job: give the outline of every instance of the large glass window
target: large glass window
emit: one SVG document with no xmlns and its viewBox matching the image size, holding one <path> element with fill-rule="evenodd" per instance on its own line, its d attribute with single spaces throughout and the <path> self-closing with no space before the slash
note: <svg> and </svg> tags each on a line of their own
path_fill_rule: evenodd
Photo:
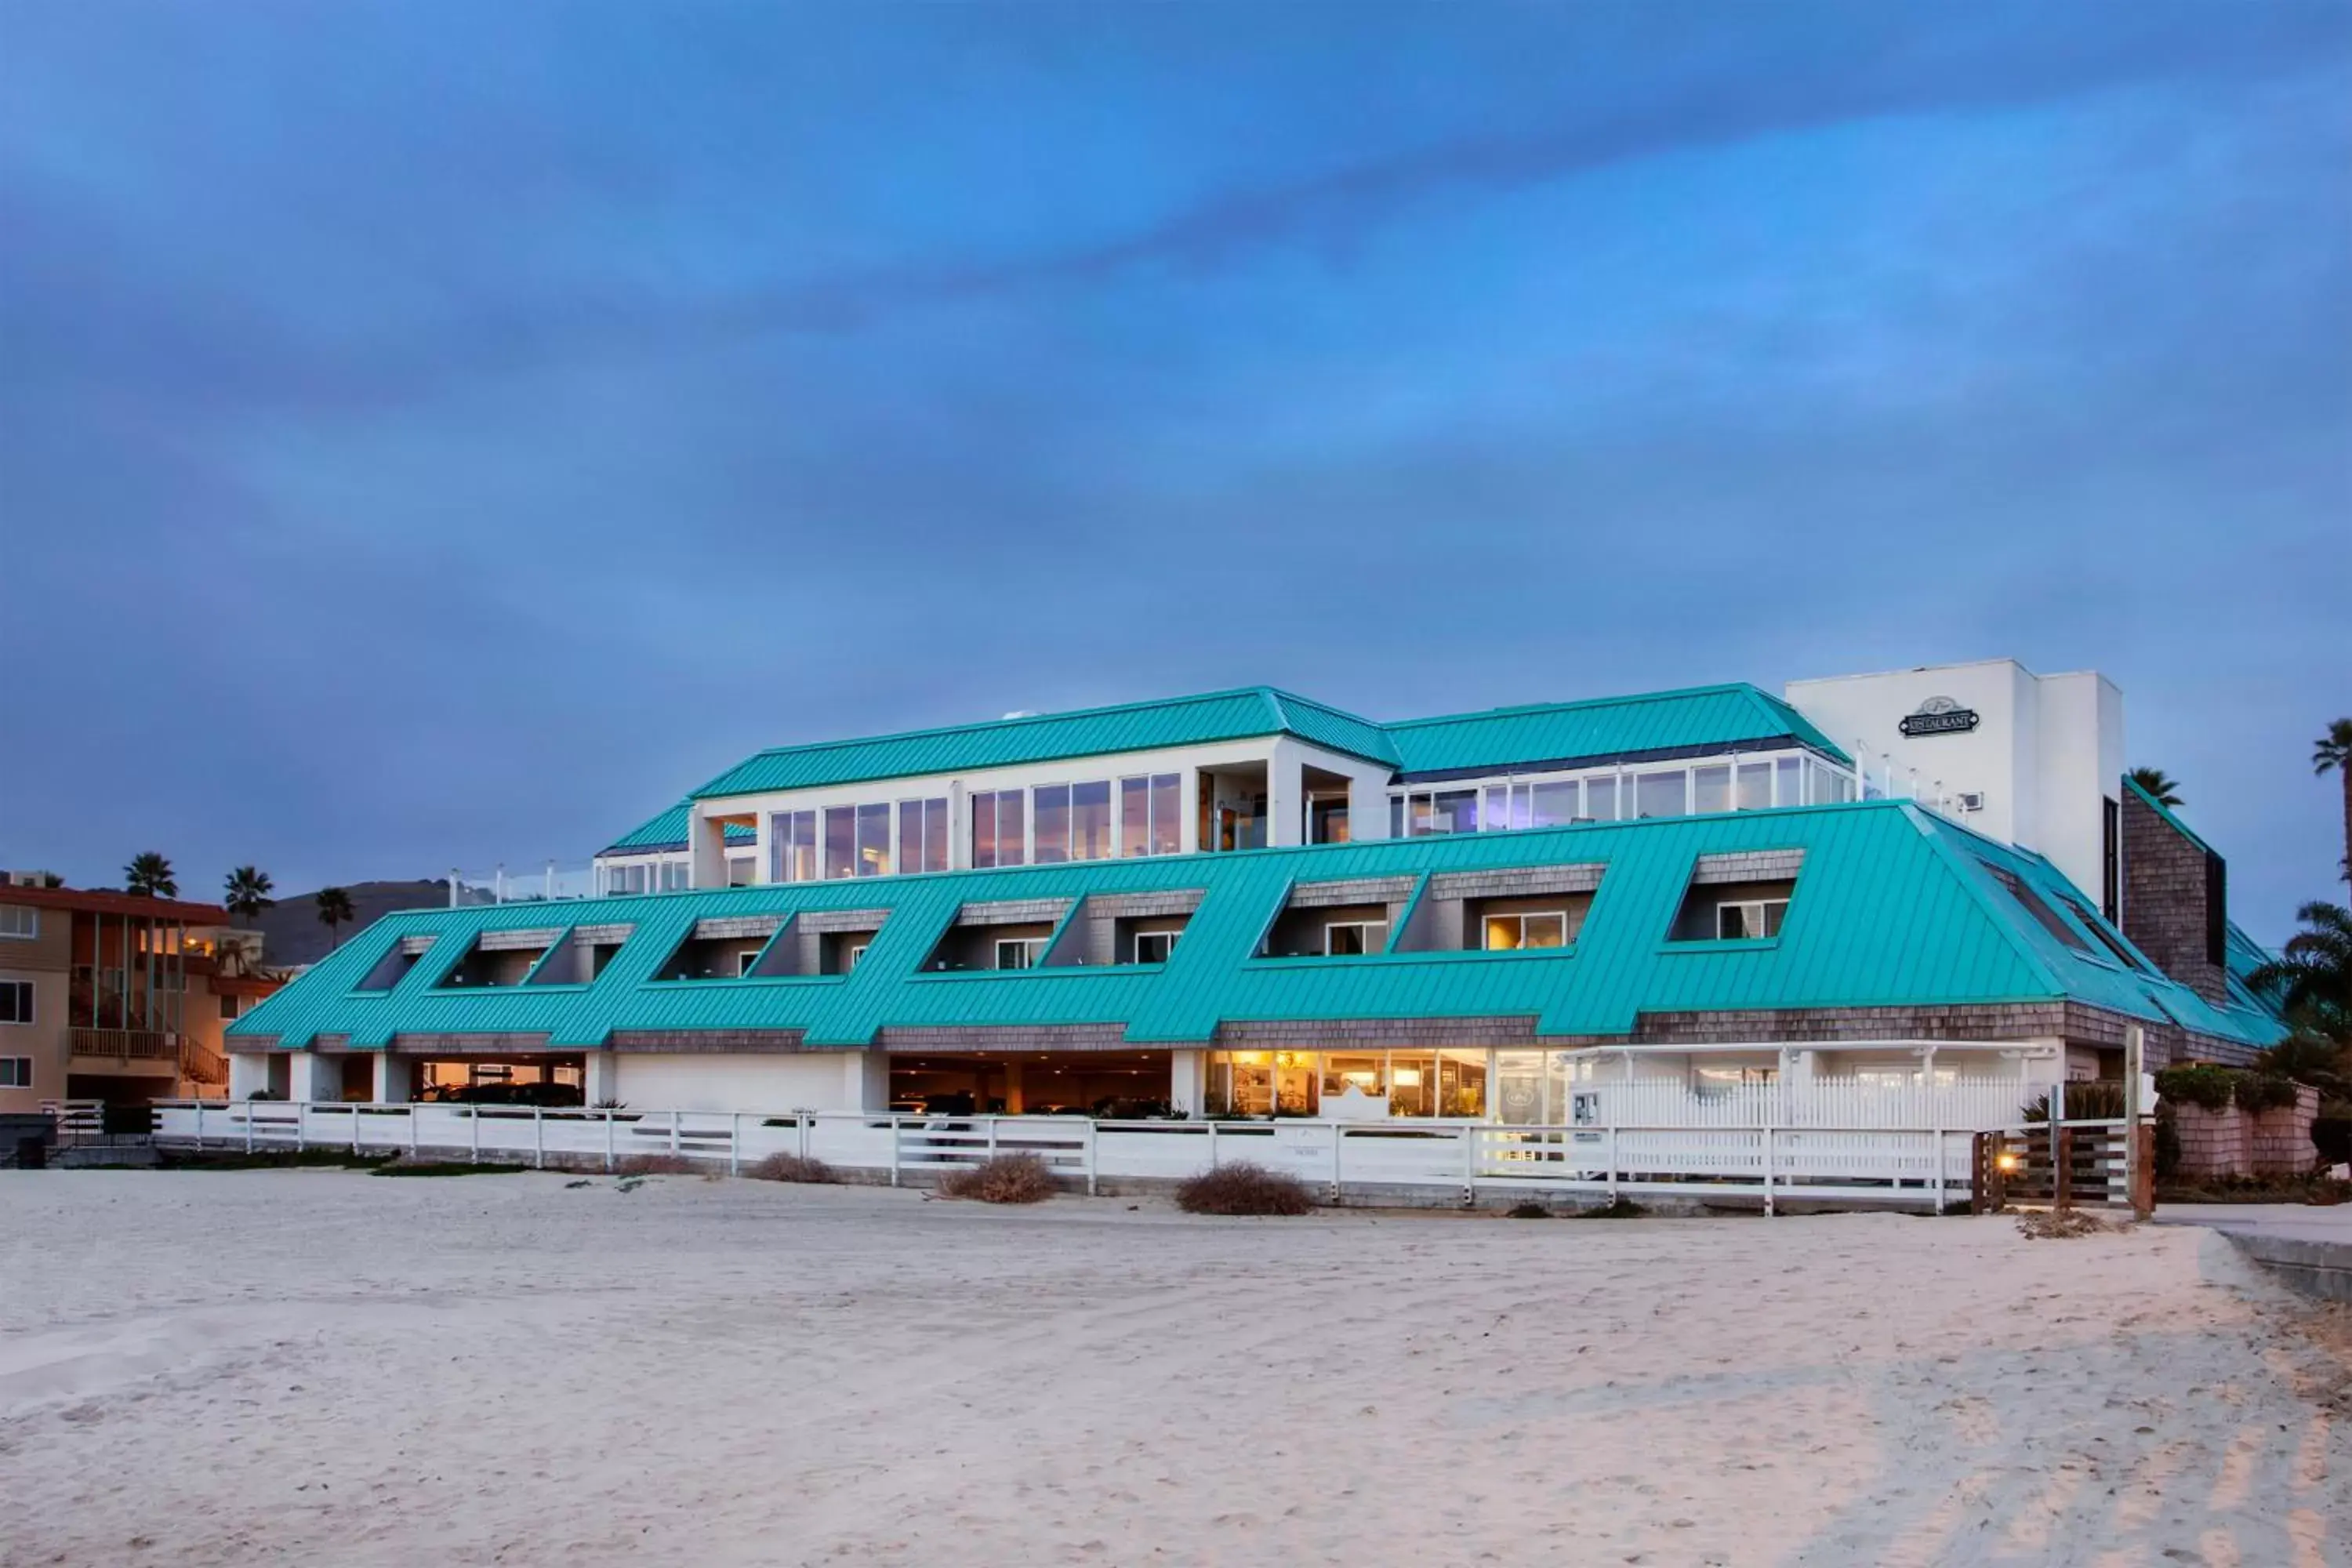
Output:
<svg viewBox="0 0 2352 1568">
<path fill-rule="evenodd" d="M 943 798 L 902 801 L 898 803 L 898 870 L 903 874 L 948 870 L 948 801 Z"/>
<path fill-rule="evenodd" d="M 856 876 L 889 875 L 892 869 L 890 837 L 891 811 L 888 803 L 873 803 L 856 807 Z"/>
<path fill-rule="evenodd" d="M 1731 768 L 1727 763 L 1696 767 L 1691 771 L 1692 785 L 1691 811 L 1695 814 L 1710 814 L 1731 810 Z"/>
<path fill-rule="evenodd" d="M 1076 784 L 1070 786 L 1070 858 L 1076 860 L 1106 859 L 1112 857 L 1111 787 L 1108 780 Z"/>
<path fill-rule="evenodd" d="M 977 792 L 971 799 L 973 826 L 973 864 L 980 868 L 1020 866 L 1026 863 L 1024 791 Z"/>
<path fill-rule="evenodd" d="M 1582 815 L 1596 821 L 1613 821 L 1619 818 L 1619 779 L 1615 774 L 1586 777 L 1583 782 L 1584 807 Z"/>
<path fill-rule="evenodd" d="M 1777 805 L 1787 807 L 1804 804 L 1802 789 L 1801 759 L 1794 756 L 1784 756 L 1775 760 Z"/>
<path fill-rule="evenodd" d="M 1686 814 L 1686 772 L 1679 770 L 1642 773 L 1636 780 L 1636 816 L 1643 818 L 1680 816 Z"/>
<path fill-rule="evenodd" d="M 38 937 L 38 908 L 18 905 L 0 905 L 0 937 L 17 939 L 33 939 Z"/>
<path fill-rule="evenodd" d="M 1776 937 L 1780 934 L 1788 906 L 1788 900 L 1727 902 L 1717 905 L 1718 940 L 1755 940 Z"/>
<path fill-rule="evenodd" d="M 850 806 L 831 806 L 824 811 L 824 867 L 825 879 L 849 878 L 856 873 L 856 810 Z"/>
<path fill-rule="evenodd" d="M 1539 782 L 1531 787 L 1530 825 L 1537 827 L 1567 826 L 1580 816 L 1578 780 Z"/>
<path fill-rule="evenodd" d="M 1468 833 L 1479 830 L 1478 792 L 1471 789 L 1437 792 L 1433 795 L 1431 831 L 1438 833 Z"/>
<path fill-rule="evenodd" d="M 1033 791 L 1034 861 L 1040 865 L 1066 861 L 1069 858 L 1070 829 L 1070 785 L 1060 784 L 1036 786 Z"/>
<path fill-rule="evenodd" d="M 819 848 L 816 828 L 816 815 L 813 810 L 773 814 L 770 816 L 771 858 L 771 881 L 792 882 L 816 879 Z"/>
<path fill-rule="evenodd" d="M 1358 955 L 1381 952 L 1385 949 L 1389 929 L 1386 921 L 1341 921 L 1328 923 L 1325 928 L 1325 952 L 1327 955 Z"/>
<path fill-rule="evenodd" d="M 1019 970 L 1035 967 L 1044 952 L 1047 939 L 1042 938 L 999 939 L 994 944 L 995 968 L 999 970 Z"/>
<path fill-rule="evenodd" d="M 1738 768 L 1735 808 L 1743 811 L 1766 809 L 1771 805 L 1773 767 L 1769 762 L 1739 763 Z"/>
</svg>

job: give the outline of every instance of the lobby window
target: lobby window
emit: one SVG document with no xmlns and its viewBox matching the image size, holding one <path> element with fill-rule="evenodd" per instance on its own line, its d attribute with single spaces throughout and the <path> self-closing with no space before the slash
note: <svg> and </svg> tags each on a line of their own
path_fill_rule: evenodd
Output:
<svg viewBox="0 0 2352 1568">
<path fill-rule="evenodd" d="M 1570 925 L 1566 910 L 1487 914 L 1483 922 L 1484 948 L 1487 951 L 1509 951 L 1559 948 L 1568 944 Z"/>
<path fill-rule="evenodd" d="M 973 864 L 975 868 L 1017 867 L 1027 863 L 1026 842 L 1026 793 L 1016 790 L 975 793 L 971 798 L 972 820 Z"/>
<path fill-rule="evenodd" d="M 898 803 L 898 868 L 903 873 L 941 872 L 949 868 L 949 802 L 943 798 L 904 800 Z"/>
<path fill-rule="evenodd" d="M 0 1025 L 32 1025 L 35 1021 L 35 989 L 31 981 L 0 981 Z"/>
<path fill-rule="evenodd" d="M 35 1087 L 33 1073 L 33 1059 L 29 1057 L 0 1057 L 0 1088 L 30 1089 Z"/>
<path fill-rule="evenodd" d="M 1389 929 L 1386 921 L 1333 921 L 1324 926 L 1325 955 L 1360 955 L 1381 952 L 1386 947 Z"/>
<path fill-rule="evenodd" d="M 28 906 L 0 904 L 0 939 L 31 940 L 39 936 L 38 909 Z"/>
<path fill-rule="evenodd" d="M 771 818 L 772 882 L 799 882 L 817 879 L 820 847 L 817 831 L 817 815 L 814 810 L 772 814 Z"/>
<path fill-rule="evenodd" d="M 1780 934 L 1788 906 L 1788 900 L 1758 900 L 1717 903 L 1716 939 L 1724 941 L 1758 940 L 1776 937 Z"/>
<path fill-rule="evenodd" d="M 1181 776 L 1175 773 L 1126 778 L 1119 781 L 1121 850 L 1127 856 L 1177 854 L 1181 844 Z"/>
</svg>

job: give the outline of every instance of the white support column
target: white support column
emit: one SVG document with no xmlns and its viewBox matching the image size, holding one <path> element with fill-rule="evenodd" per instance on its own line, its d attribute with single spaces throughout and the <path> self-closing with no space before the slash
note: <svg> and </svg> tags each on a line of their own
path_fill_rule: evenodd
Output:
<svg viewBox="0 0 2352 1568">
<path fill-rule="evenodd" d="M 387 1047 L 376 1054 L 373 1063 L 373 1101 L 381 1104 L 407 1102 L 411 1097 L 410 1063 Z"/>
<path fill-rule="evenodd" d="M 592 1107 L 618 1100 L 617 1060 L 614 1053 L 609 1050 L 593 1050 L 583 1053 L 583 1096 L 584 1105 Z"/>
<path fill-rule="evenodd" d="M 341 1058 L 322 1056 L 311 1050 L 298 1050 L 288 1053 L 289 1079 L 289 1100 L 295 1102 L 338 1101 L 341 1099 Z"/>
<path fill-rule="evenodd" d="M 241 1101 L 249 1100 L 253 1094 L 268 1090 L 269 1057 L 264 1052 L 231 1052 L 229 1056 L 229 1078 L 228 1095 L 231 1100 Z"/>
<path fill-rule="evenodd" d="M 1202 807 L 1202 775 L 1199 767 L 1187 765 L 1180 774 L 1180 852 L 1189 854 L 1202 851 L 1210 847 L 1200 843 L 1199 829 Z"/>
<path fill-rule="evenodd" d="M 1171 1052 L 1170 1103 L 1173 1114 L 1186 1119 L 1197 1119 L 1202 1114 L 1205 1054 L 1198 1049 L 1178 1049 Z"/>
<path fill-rule="evenodd" d="M 724 829 L 720 823 L 704 816 L 699 802 L 688 809 L 688 887 L 695 889 L 724 888 L 729 884 Z"/>
<path fill-rule="evenodd" d="M 1297 846 L 1305 841 L 1304 816 L 1306 802 L 1302 752 L 1297 742 L 1286 739 L 1276 739 L 1267 759 L 1268 822 L 1266 842 L 1269 846 Z"/>
<path fill-rule="evenodd" d="M 844 1078 L 841 1105 L 866 1112 L 884 1112 L 889 1109 L 889 1053 L 877 1047 L 843 1053 Z"/>
</svg>

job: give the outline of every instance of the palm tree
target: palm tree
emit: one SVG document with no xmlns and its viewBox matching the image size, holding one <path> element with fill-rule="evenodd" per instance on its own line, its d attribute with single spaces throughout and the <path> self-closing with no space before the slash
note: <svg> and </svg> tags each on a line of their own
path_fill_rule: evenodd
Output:
<svg viewBox="0 0 2352 1568">
<path fill-rule="evenodd" d="M 339 935 L 334 935 L 339 925 L 355 921 L 355 913 L 347 890 L 338 886 L 320 889 L 315 897 L 319 921 L 328 927 L 337 946 L 340 941 Z"/>
<path fill-rule="evenodd" d="M 224 906 L 235 916 L 249 921 L 274 905 L 272 878 L 254 866 L 248 865 L 235 868 L 225 879 Z"/>
<path fill-rule="evenodd" d="M 2158 768 L 2143 766 L 2130 769 L 2128 777 L 2159 805 L 2168 808 L 2179 808 L 2183 803 L 2179 792 L 2180 785 Z"/>
<path fill-rule="evenodd" d="M 177 888 L 171 862 L 158 852 L 148 851 L 137 854 L 124 868 L 126 890 L 133 895 L 173 899 L 177 898 Z"/>
<path fill-rule="evenodd" d="M 2332 722 L 2326 732 L 2315 744 L 2313 758 L 2315 775 L 2323 776 L 2332 771 L 2338 773 L 2342 781 L 2344 798 L 2346 857 L 2340 868 L 2347 880 L 2352 879 L 2352 718 L 2340 718 Z"/>
<path fill-rule="evenodd" d="M 2352 910 L 2315 900 L 2300 908 L 2297 917 L 2307 928 L 2289 939 L 2282 953 L 2246 975 L 2249 988 L 2274 996 L 2290 1021 L 2340 1045 L 2352 1043 Z"/>
</svg>

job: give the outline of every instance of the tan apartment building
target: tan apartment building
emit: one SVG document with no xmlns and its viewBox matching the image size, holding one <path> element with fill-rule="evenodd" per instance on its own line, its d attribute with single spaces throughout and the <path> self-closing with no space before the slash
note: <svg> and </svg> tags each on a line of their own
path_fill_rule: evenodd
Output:
<svg viewBox="0 0 2352 1568">
<path fill-rule="evenodd" d="M 70 1100 L 127 1101 L 224 1092 L 228 1079 L 222 1038 L 224 1027 L 280 984 L 260 973 L 252 933 L 231 931 L 226 911 L 218 906 L 108 891 L 0 885 L 0 1113 L 37 1110 L 44 1103 Z"/>
</svg>

